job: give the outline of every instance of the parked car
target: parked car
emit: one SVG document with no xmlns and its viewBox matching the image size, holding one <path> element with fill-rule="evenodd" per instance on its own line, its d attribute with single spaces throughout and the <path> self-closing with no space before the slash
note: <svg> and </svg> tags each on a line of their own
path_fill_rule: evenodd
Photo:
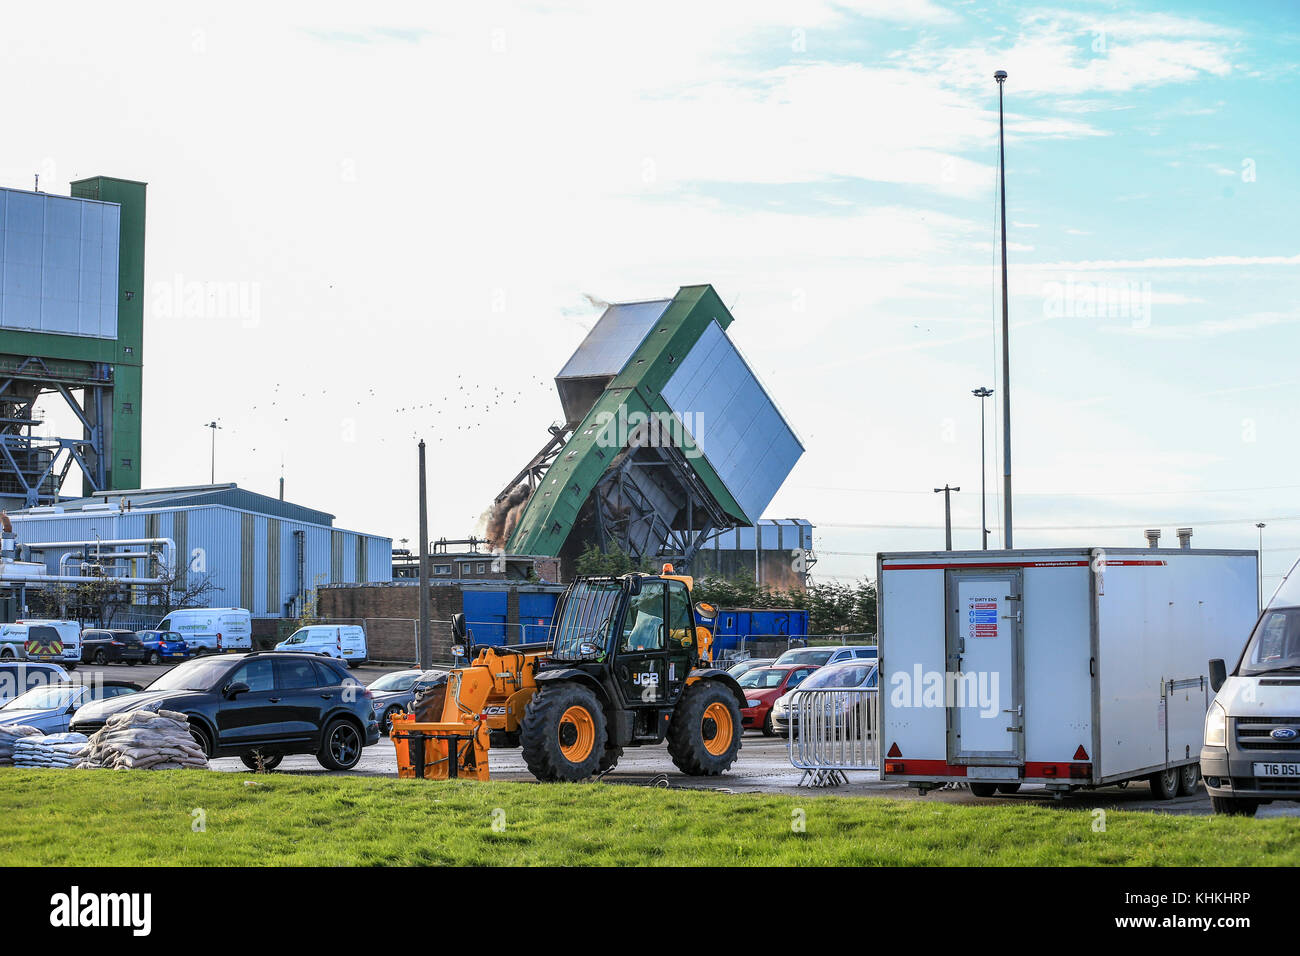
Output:
<svg viewBox="0 0 1300 956">
<path fill-rule="evenodd" d="M 771 727 L 777 735 L 784 735 L 797 720 L 795 702 L 801 692 L 822 688 L 876 688 L 878 678 L 878 666 L 873 660 L 854 660 L 843 661 L 820 668 L 795 689 L 784 694 L 775 701 L 771 713 Z M 836 700 L 841 712 L 847 712 L 853 695 L 844 695 L 844 700 Z"/>
<path fill-rule="evenodd" d="M 414 700 L 416 683 L 426 672 L 419 669 L 408 669 L 391 672 L 376 679 L 368 687 L 374 697 L 374 711 L 378 719 L 382 733 L 386 735 L 390 732 L 393 715 L 410 711 Z"/>
<path fill-rule="evenodd" d="M 171 660 L 177 661 L 186 659 L 189 655 L 189 648 L 181 633 L 174 631 L 148 629 L 135 632 L 137 637 L 145 650 L 147 663 L 156 665 Z"/>
<path fill-rule="evenodd" d="M 752 669 L 737 680 L 746 697 L 746 706 L 741 709 L 742 726 L 747 729 L 760 729 L 766 736 L 774 733 L 770 714 L 773 703 L 783 694 L 797 686 L 819 668 L 806 664 L 792 664 L 774 665 Z"/>
<path fill-rule="evenodd" d="M 138 693 L 142 688 L 137 684 L 116 680 L 104 680 L 85 684 L 78 682 L 53 683 L 34 688 L 0 706 L 0 725 L 26 725 L 35 727 L 45 734 L 63 733 L 68 731 L 71 716 L 82 706 L 93 701 L 114 699 L 121 696 Z"/>
<path fill-rule="evenodd" d="M 757 667 L 761 667 L 773 664 L 774 658 L 750 658 L 736 663 L 728 668 L 728 673 L 732 676 L 738 679 L 749 671 Z"/>
<path fill-rule="evenodd" d="M 877 647 L 873 645 L 847 645 L 843 646 L 823 646 L 792 648 L 780 655 L 775 661 L 775 665 L 798 664 L 823 666 L 847 660 L 862 659 L 875 659 L 877 655 Z"/>
<path fill-rule="evenodd" d="M 0 624 L 0 659 L 19 659 L 57 663 L 73 671 L 81 660 L 80 643 L 81 628 L 78 622 L 62 620 L 22 620 L 11 623 Z"/>
<path fill-rule="evenodd" d="M 371 692 L 348 674 L 343 665 L 332 660 L 292 653 L 254 652 L 193 659 L 174 666 L 137 695 L 87 704 L 74 715 L 70 730 L 90 734 L 103 727 L 110 715 L 138 709 L 175 711 L 188 715 L 193 736 L 210 757 L 239 756 L 249 768 L 263 767 L 271 770 L 288 754 L 315 754 L 321 765 L 330 770 L 349 770 L 357 764 L 363 747 L 379 742 L 380 733 Z"/>
<path fill-rule="evenodd" d="M 252 650 L 252 638 L 251 615 L 248 610 L 240 608 L 191 608 L 172 611 L 159 623 L 157 630 L 179 632 L 191 651 L 197 654 Z"/>
<path fill-rule="evenodd" d="M 68 671 L 58 664 L 38 662 L 0 661 L 0 704 L 10 700 L 36 687 L 42 687 L 52 683 L 68 682 L 70 678 Z"/>
<path fill-rule="evenodd" d="M 310 625 L 298 629 L 285 640 L 275 646 L 275 650 L 279 651 L 318 654 L 345 661 L 351 667 L 357 667 L 368 659 L 365 629 L 358 625 Z"/>
<path fill-rule="evenodd" d="M 123 663 L 133 665 L 146 661 L 147 653 L 135 631 L 124 629 L 87 629 L 82 633 L 81 660 L 85 663 L 93 663 L 98 665 Z"/>
</svg>

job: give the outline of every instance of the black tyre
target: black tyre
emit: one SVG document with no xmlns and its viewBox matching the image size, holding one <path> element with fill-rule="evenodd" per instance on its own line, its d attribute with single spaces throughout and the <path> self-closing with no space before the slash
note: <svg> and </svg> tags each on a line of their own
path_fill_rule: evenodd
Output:
<svg viewBox="0 0 1300 956">
<path fill-rule="evenodd" d="M 770 709 L 766 716 L 762 728 L 763 735 L 771 737 L 776 735 L 773 725 L 771 712 Z"/>
<path fill-rule="evenodd" d="M 1021 787 L 1021 783 L 1018 782 L 1014 783 L 1008 783 L 998 784 L 996 789 L 999 794 L 1010 795 L 1017 793 Z"/>
<path fill-rule="evenodd" d="M 1188 796 L 1196 794 L 1199 788 L 1200 773 L 1199 764 L 1191 764 L 1180 767 L 1179 782 L 1179 791 L 1181 795 Z"/>
<path fill-rule="evenodd" d="M 149 656 L 148 661 L 149 665 L 157 665 L 161 663 L 161 659 L 160 654 L 156 651 L 152 651 Z"/>
<path fill-rule="evenodd" d="M 576 683 L 561 683 L 540 688 L 529 702 L 520 731 L 522 753 L 529 770 L 536 778 L 545 782 L 582 780 L 591 776 L 599 770 L 606 751 L 606 719 L 596 695 L 588 688 Z"/>
<path fill-rule="evenodd" d="M 212 759 L 214 751 L 214 745 L 212 739 L 205 729 L 194 723 L 191 719 L 190 726 L 191 734 L 208 759 Z"/>
<path fill-rule="evenodd" d="M 6 660 L 15 658 L 15 654 L 12 649 L 6 648 L 0 654 L 0 659 L 6 659 Z"/>
<path fill-rule="evenodd" d="M 261 768 L 258 764 L 257 755 L 254 753 L 241 755 L 241 762 L 250 769 L 256 771 L 260 769 L 268 771 L 273 770 L 283 761 L 283 755 L 263 755 L 261 759 Z"/>
<path fill-rule="evenodd" d="M 327 724 L 322 735 L 322 744 L 317 756 L 318 762 L 328 770 L 343 771 L 352 769 L 360 760 L 364 741 L 361 731 L 355 723 L 343 718 L 336 718 Z"/>
<path fill-rule="evenodd" d="M 693 776 L 710 776 L 724 773 L 735 761 L 740 750 L 743 724 L 738 704 L 728 687 L 715 680 L 702 680 L 688 686 L 674 710 L 667 735 L 668 751 L 676 767 L 684 773 Z"/>
<path fill-rule="evenodd" d="M 94 663 L 98 665 L 103 665 L 107 663 L 107 656 L 105 651 L 101 649 L 97 651 L 94 657 Z"/>
<path fill-rule="evenodd" d="M 394 716 L 406 713 L 403 707 L 394 705 L 388 708 L 383 714 L 380 722 L 381 732 L 384 736 L 389 736 L 392 728 L 392 721 Z"/>
<path fill-rule="evenodd" d="M 1153 797 L 1160 800 L 1170 800 L 1178 796 L 1180 771 L 1178 767 L 1150 774 L 1149 781 Z"/>
<path fill-rule="evenodd" d="M 1230 815 L 1255 816 L 1260 801 L 1253 799 L 1211 796 L 1210 800 L 1213 812 L 1217 814 Z"/>
<path fill-rule="evenodd" d="M 616 766 L 624 751 L 622 747 L 617 747 L 607 746 L 604 751 L 597 768 L 597 773 L 603 774 L 611 770 Z"/>
<path fill-rule="evenodd" d="M 132 660 L 125 661 L 128 667 L 133 667 L 135 666 L 140 662 Z"/>
<path fill-rule="evenodd" d="M 981 782 L 970 782 L 968 785 L 973 796 L 984 798 L 991 798 L 997 794 L 999 787 L 997 783 Z"/>
</svg>

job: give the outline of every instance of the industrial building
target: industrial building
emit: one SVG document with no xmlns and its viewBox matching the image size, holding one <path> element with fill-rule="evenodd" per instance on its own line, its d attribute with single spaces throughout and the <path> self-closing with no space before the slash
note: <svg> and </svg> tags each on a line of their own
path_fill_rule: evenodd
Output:
<svg viewBox="0 0 1300 956">
<path fill-rule="evenodd" d="M 565 424 L 551 427 L 545 445 L 496 498 L 487 536 L 509 553 L 560 556 L 567 576 L 580 552 L 593 543 L 607 549 L 616 546 L 635 558 L 667 559 L 688 570 L 700 549 L 717 531 L 754 526 L 803 452 L 801 442 L 726 333 L 734 319 L 711 285 L 682 287 L 673 298 L 610 305 L 555 378 Z"/>
<path fill-rule="evenodd" d="M 392 539 L 335 528 L 331 514 L 239 488 L 234 483 L 155 489 L 123 490 L 24 509 L 10 515 L 20 554 L 43 563 L 49 575 L 65 574 L 70 561 L 107 575 L 146 580 L 160 565 L 181 567 L 186 576 L 211 576 L 211 605 L 246 607 L 254 617 L 254 636 L 275 633 L 275 620 L 296 616 L 323 584 L 391 581 Z M 6 581 L 0 569 L 0 590 L 7 591 L 6 621 L 20 615 L 24 590 L 41 586 L 39 581 Z M 144 603 L 130 610 L 142 619 L 157 614 L 155 588 L 131 588 Z"/>
<path fill-rule="evenodd" d="M 74 468 L 80 473 L 83 495 L 141 485 L 141 445 L 145 214 L 146 184 L 102 176 L 72 182 L 70 197 L 0 187 L 0 506 L 13 509 L 56 502 L 65 479 Z M 71 434 L 54 434 L 34 412 L 42 396 L 55 397 L 71 410 L 78 425 Z"/>
<path fill-rule="evenodd" d="M 712 576 L 729 579 L 744 577 L 752 578 L 759 584 L 778 590 L 806 590 L 809 573 L 816 561 L 813 537 L 814 526 L 807 519 L 762 519 L 753 527 L 739 527 L 711 534 L 697 551 L 691 569 L 696 577 Z"/>
<path fill-rule="evenodd" d="M 484 539 L 472 537 L 461 539 L 439 538 L 429 544 L 429 574 L 432 580 L 457 582 L 491 580 L 560 582 L 559 559 L 545 556 L 517 555 L 492 550 Z M 419 555 L 407 548 L 393 550 L 393 579 L 419 579 Z"/>
</svg>

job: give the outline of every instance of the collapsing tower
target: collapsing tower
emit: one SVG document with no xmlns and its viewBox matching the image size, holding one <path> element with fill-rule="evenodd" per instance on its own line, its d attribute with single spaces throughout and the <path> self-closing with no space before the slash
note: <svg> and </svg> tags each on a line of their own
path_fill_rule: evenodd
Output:
<svg viewBox="0 0 1300 956">
<path fill-rule="evenodd" d="M 555 379 L 565 419 L 535 458 L 497 498 L 497 513 L 503 515 L 508 553 L 558 556 L 570 562 L 592 542 L 606 549 L 617 546 L 635 558 L 668 558 L 686 568 L 703 540 L 712 532 L 755 523 L 803 452 L 803 446 L 725 332 L 733 318 L 710 285 L 684 287 L 671 299 L 610 305 Z"/>
</svg>

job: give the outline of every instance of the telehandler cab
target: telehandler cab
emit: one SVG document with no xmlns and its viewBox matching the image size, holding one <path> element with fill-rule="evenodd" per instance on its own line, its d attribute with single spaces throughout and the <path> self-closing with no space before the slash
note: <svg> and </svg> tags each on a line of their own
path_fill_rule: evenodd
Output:
<svg viewBox="0 0 1300 956">
<path fill-rule="evenodd" d="M 529 771 L 541 781 L 577 781 L 612 769 L 626 748 L 665 741 L 675 766 L 688 775 L 717 775 L 732 767 L 741 744 L 743 692 L 733 677 L 712 666 L 712 628 L 695 625 L 695 612 L 708 621 L 717 614 L 710 605 L 692 605 L 692 579 L 665 565 L 661 575 L 637 573 L 616 577 L 585 577 L 575 580 L 560 598 L 547 643 L 459 648 L 470 662 L 451 671 L 445 684 L 417 702 L 415 714 L 393 719 L 392 737 L 398 754 L 399 776 L 438 779 L 461 776 L 488 779 L 488 747 L 520 746 Z M 454 616 L 453 631 L 459 641 L 468 639 L 462 614 Z"/>
</svg>

